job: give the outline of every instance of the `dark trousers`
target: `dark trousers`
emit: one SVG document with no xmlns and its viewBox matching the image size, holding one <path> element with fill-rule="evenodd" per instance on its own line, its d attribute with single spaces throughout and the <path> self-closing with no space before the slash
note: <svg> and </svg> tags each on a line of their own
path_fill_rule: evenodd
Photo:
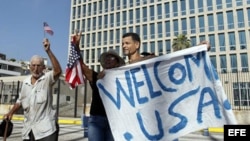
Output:
<svg viewBox="0 0 250 141">
<path fill-rule="evenodd" d="M 31 139 L 26 140 L 28 139 L 22 141 L 24 141 L 58 141 L 59 130 L 59 126 L 60 125 L 56 124 L 57 128 L 56 126 L 57 129 L 54 133 L 44 138 L 37 140 L 35 140 L 35 139 L 34 135 L 32 131 L 29 133 L 29 138 Z"/>
</svg>

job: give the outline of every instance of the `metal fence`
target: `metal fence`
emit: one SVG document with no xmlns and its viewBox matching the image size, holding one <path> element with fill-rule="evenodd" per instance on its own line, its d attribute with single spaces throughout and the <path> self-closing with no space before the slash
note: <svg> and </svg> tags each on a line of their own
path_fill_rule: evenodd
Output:
<svg viewBox="0 0 250 141">
<path fill-rule="evenodd" d="M 91 97 L 91 93 L 85 91 L 85 89 L 83 85 L 81 85 L 75 88 L 76 89 L 71 89 L 67 83 L 63 80 L 61 79 L 54 84 L 52 88 L 53 92 L 53 106 L 57 111 L 59 115 L 59 116 L 72 117 L 81 117 L 84 112 L 86 107 L 85 107 L 87 103 L 90 103 Z M 18 97 L 21 90 L 22 83 L 21 81 L 5 82 L 2 80 L 0 80 L 0 104 L 3 105 L 13 105 L 16 101 Z"/>
<path fill-rule="evenodd" d="M 91 88 L 89 87 L 84 88 L 82 85 L 74 89 L 70 89 L 68 85 L 62 78 L 58 83 L 53 86 L 54 99 L 53 104 L 61 116 L 79 117 L 86 112 L 86 104 L 89 105 L 91 101 Z M 233 110 L 250 110 L 250 72 L 246 71 L 247 72 L 240 72 L 236 71 L 232 72 L 224 72 L 226 71 L 218 73 L 218 74 L 225 92 L 232 106 Z M 18 97 L 19 92 L 21 88 L 22 82 L 18 81 L 9 82 L 5 82 L 1 80 L 0 83 L 0 104 L 14 104 Z"/>
<path fill-rule="evenodd" d="M 233 110 L 250 110 L 250 72 L 246 71 L 247 72 L 232 71 L 234 72 L 222 72 L 218 73 L 220 79 L 224 88 L 226 94 L 232 106 Z"/>
</svg>

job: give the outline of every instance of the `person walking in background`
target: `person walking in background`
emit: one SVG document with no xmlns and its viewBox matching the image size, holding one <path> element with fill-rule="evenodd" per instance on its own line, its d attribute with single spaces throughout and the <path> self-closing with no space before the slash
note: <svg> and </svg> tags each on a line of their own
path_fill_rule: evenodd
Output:
<svg viewBox="0 0 250 141">
<path fill-rule="evenodd" d="M 31 75 L 26 78 L 23 83 L 19 97 L 16 102 L 12 108 L 8 113 L 4 115 L 4 118 L 12 119 L 13 114 L 19 110 L 22 107 L 24 111 L 24 119 L 23 124 L 22 135 L 23 141 L 57 141 L 58 139 L 59 128 L 58 121 L 58 117 L 56 114 L 56 110 L 53 108 L 52 103 L 53 100 L 52 89 L 53 84 L 58 80 L 62 72 L 61 67 L 57 59 L 54 55 L 50 48 L 50 44 L 49 40 L 45 38 L 43 41 L 43 45 L 46 52 L 52 64 L 53 70 L 45 72 L 46 67 L 44 63 L 44 59 L 41 56 L 35 55 L 31 58 L 29 68 L 30 66 L 30 71 Z"/>
<path fill-rule="evenodd" d="M 105 109 L 102 101 L 96 84 L 98 79 L 101 77 L 102 73 L 99 73 L 91 69 L 83 62 L 82 63 L 82 72 L 85 77 L 89 82 L 92 89 L 92 100 L 90 110 L 90 116 L 88 120 L 88 140 L 91 141 L 114 141 L 114 140 L 109 124 Z M 105 69 L 109 69 L 119 67 L 125 65 L 125 63 L 123 59 L 114 51 L 112 50 L 107 51 L 109 52 L 105 52 L 101 54 L 100 59 L 101 66 Z M 78 51 L 79 49 L 79 44 L 81 37 L 81 33 L 76 32 L 76 35 L 72 38 L 74 39 L 76 43 L 75 44 Z"/>
</svg>

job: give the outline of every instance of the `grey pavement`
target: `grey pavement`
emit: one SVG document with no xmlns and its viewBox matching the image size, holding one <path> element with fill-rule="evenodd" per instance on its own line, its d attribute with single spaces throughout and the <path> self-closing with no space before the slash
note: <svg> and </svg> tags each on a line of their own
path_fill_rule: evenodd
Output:
<svg viewBox="0 0 250 141">
<path fill-rule="evenodd" d="M 59 141 L 88 141 L 88 139 L 84 137 L 84 131 L 81 125 L 73 124 L 60 124 L 59 127 L 60 125 L 59 137 Z M 7 139 L 7 141 L 22 141 L 21 134 L 21 130 L 23 126 L 22 122 L 20 121 L 13 121 L 14 127 L 12 133 Z M 0 136 L 0 140 L 3 140 L 2 136 L 1 138 Z"/>
<path fill-rule="evenodd" d="M 81 125 L 77 124 L 60 124 L 59 141 L 87 141 L 89 140 L 85 137 L 84 136 L 84 131 Z M 179 141 L 223 141 L 223 133 L 207 133 L 207 131 L 205 135 L 203 131 L 197 131 L 199 132 L 194 132 L 180 138 L 179 137 Z M 21 137 L 22 121 L 13 121 L 14 126 L 13 130 L 12 135 L 7 138 L 7 141 L 22 141 Z M 0 140 L 3 140 L 2 136 L 1 138 L 0 136 Z"/>
</svg>

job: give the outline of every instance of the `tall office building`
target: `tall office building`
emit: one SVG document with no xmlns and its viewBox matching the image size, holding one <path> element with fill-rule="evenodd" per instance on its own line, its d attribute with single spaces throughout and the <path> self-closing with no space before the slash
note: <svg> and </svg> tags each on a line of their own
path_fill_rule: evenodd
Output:
<svg viewBox="0 0 250 141">
<path fill-rule="evenodd" d="M 75 29 L 83 30 L 81 46 L 84 61 L 93 69 L 99 71 L 100 69 L 99 57 L 101 53 L 113 48 L 122 56 L 121 40 L 124 33 L 129 32 L 135 32 L 140 35 L 142 42 L 140 51 L 153 52 L 157 55 L 167 54 L 173 52 L 172 45 L 173 39 L 180 34 L 185 34 L 191 41 L 193 47 L 201 41 L 206 40 L 210 41 L 211 49 L 209 53 L 211 61 L 223 80 L 222 83 L 227 85 L 230 89 L 226 90 L 227 93 L 232 93 L 230 97 L 234 98 L 233 104 L 241 106 L 242 96 L 249 107 L 250 101 L 250 79 L 239 80 L 246 77 L 245 75 L 238 76 L 238 73 L 249 72 L 250 36 L 250 0 L 209 0 L 205 1 L 201 0 L 72 0 L 71 5 L 70 32 L 71 37 Z M 228 74 L 229 73 L 233 75 L 224 79 L 223 74 Z M 241 88 L 247 91 L 243 94 Z M 237 78 L 237 82 L 231 79 Z"/>
</svg>

